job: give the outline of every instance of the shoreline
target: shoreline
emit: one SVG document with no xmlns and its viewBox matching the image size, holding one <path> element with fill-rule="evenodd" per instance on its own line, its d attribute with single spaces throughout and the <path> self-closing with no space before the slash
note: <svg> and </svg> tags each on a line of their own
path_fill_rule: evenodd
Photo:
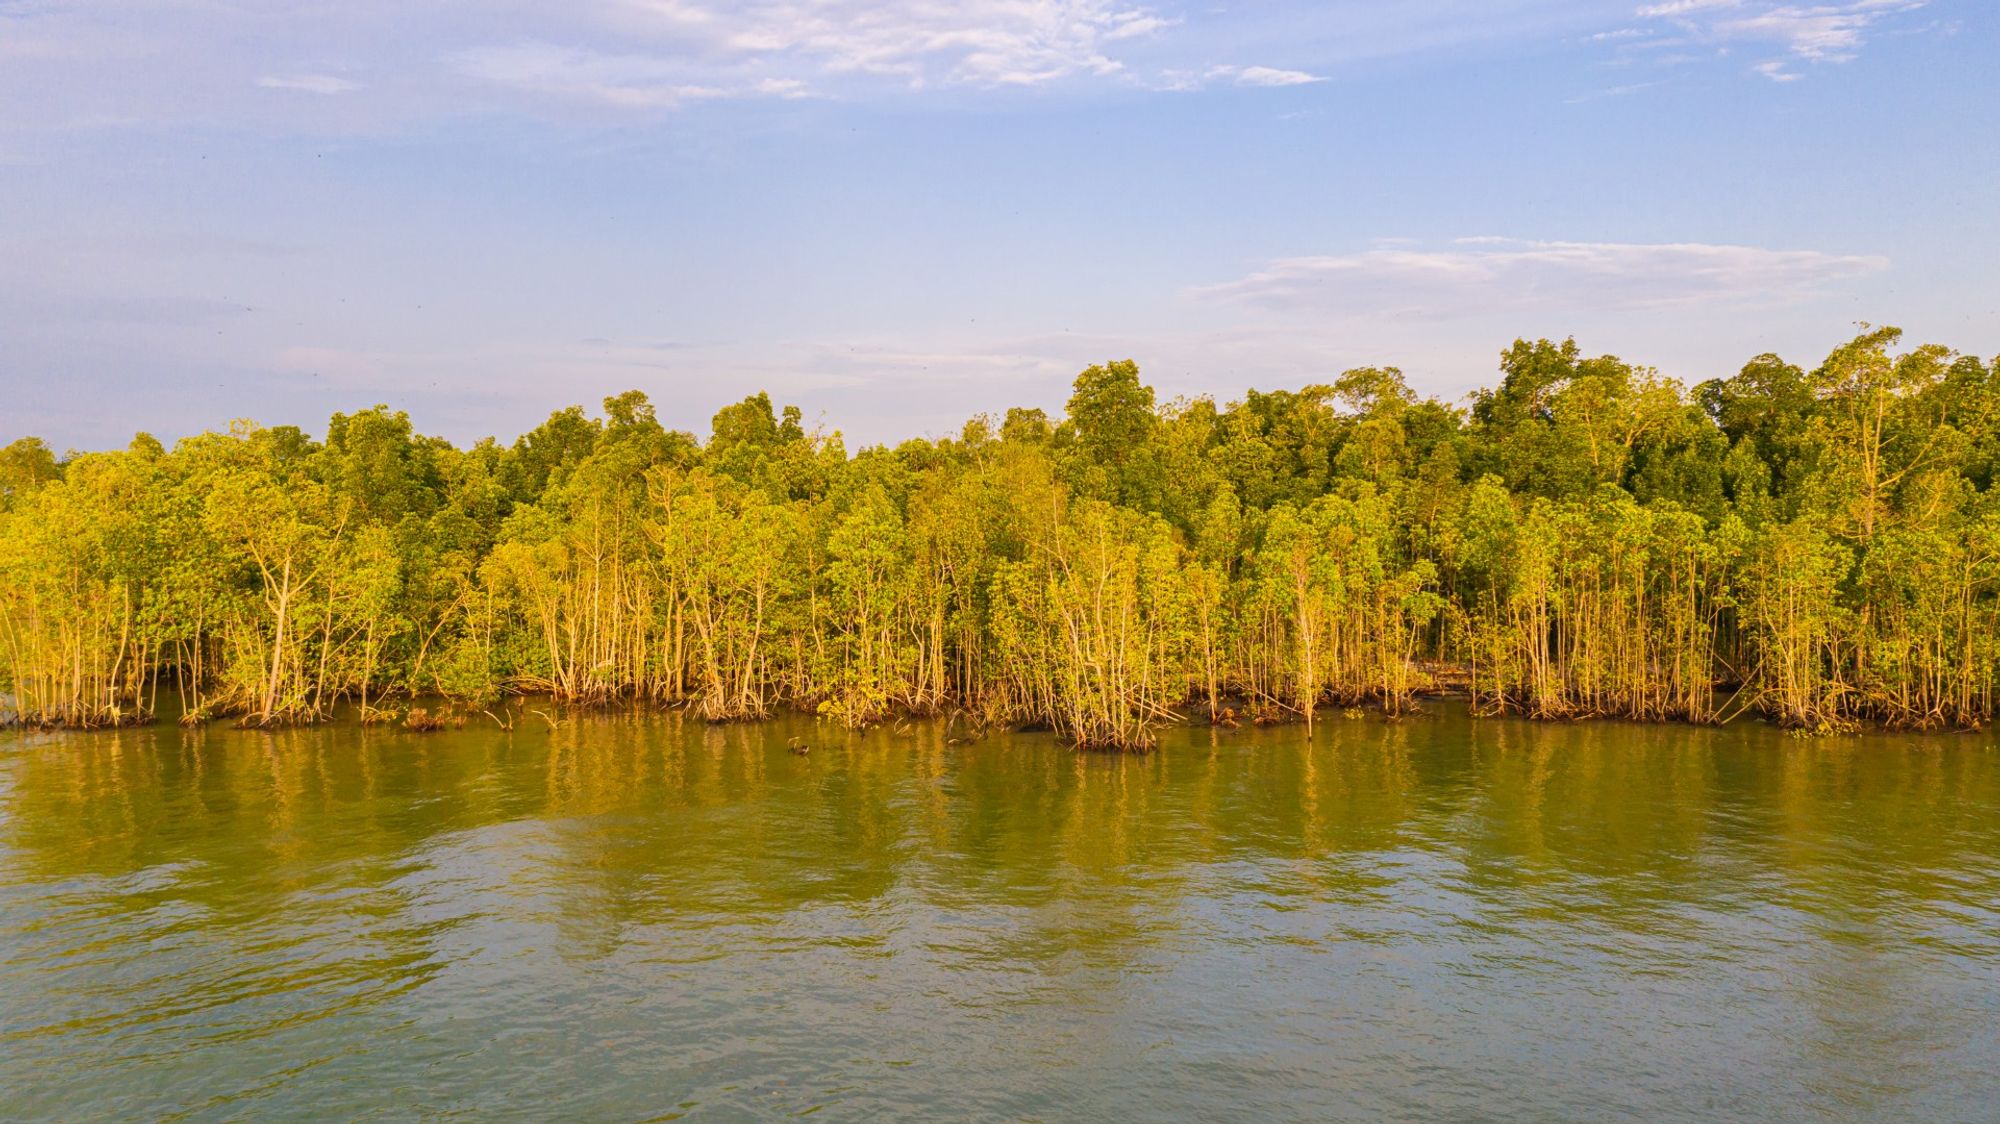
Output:
<svg viewBox="0 0 2000 1124">
<path fill-rule="evenodd" d="M 84 725 L 22 723 L 11 715 L 0 716 L 0 733 L 94 735 L 171 726 L 191 732 L 217 728 L 264 733 L 353 728 L 419 735 L 490 728 L 510 733 L 517 729 L 555 728 L 571 717 L 597 715 L 669 716 L 717 727 L 755 727 L 798 718 L 859 736 L 914 723 L 940 723 L 965 730 L 967 743 L 1005 734 L 1059 733 L 1046 724 L 981 724 L 959 707 L 894 712 L 873 722 L 851 725 L 809 708 L 781 704 L 760 715 L 708 719 L 697 714 L 695 700 L 658 705 L 631 699 L 563 703 L 547 692 L 515 694 L 488 706 L 455 702 L 443 696 L 392 696 L 396 705 L 370 704 L 367 717 L 357 702 L 343 700 L 318 719 L 255 723 L 220 715 L 186 723 L 179 707 L 162 706 L 159 713 L 112 723 Z M 1411 692 L 1407 705 L 1393 713 L 1376 700 L 1322 702 L 1309 722 L 1289 709 L 1267 708 L 1255 718 L 1249 695 L 1224 695 L 1219 705 L 1221 717 L 1210 719 L 1200 703 L 1172 710 L 1172 719 L 1147 725 L 1149 734 L 1171 730 L 1311 728 L 1331 722 L 1367 719 L 1394 723 L 1425 718 L 1427 703 L 1457 704 L 1475 721 L 1510 720 L 1550 726 L 1623 725 L 1656 728 L 1721 729 L 1749 725 L 1807 739 L 1841 736 L 1968 736 L 1990 733 L 1993 728 L 1903 727 L 1873 723 L 1811 729 L 1786 726 L 1749 707 L 1722 721 L 1703 722 L 1674 717 L 1648 718 L 1615 713 L 1533 714 L 1518 706 L 1495 710 L 1480 707 L 1462 667 L 1463 678 Z M 1082 744 L 1071 747 L 1082 753 L 1144 755 L 1152 746 Z"/>
</svg>

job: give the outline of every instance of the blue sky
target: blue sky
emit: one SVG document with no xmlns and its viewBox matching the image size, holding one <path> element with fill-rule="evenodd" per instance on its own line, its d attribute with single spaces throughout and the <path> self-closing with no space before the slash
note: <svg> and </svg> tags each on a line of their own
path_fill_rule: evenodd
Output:
<svg viewBox="0 0 2000 1124">
<path fill-rule="evenodd" d="M 1769 349 L 1811 363 L 1865 320 L 1986 356 L 2000 350 L 2000 31 L 1981 0 L 1664 0 L 1460 0 L 1211 6 L 1069 0 L 759 0 L 275 2 L 0 0 L 0 441 L 35 432 L 62 448 L 120 445 L 140 428 L 169 439 L 241 416 L 320 429 L 328 413 L 386 401 L 454 440 L 519 433 L 559 406 L 645 389 L 670 424 L 700 432 L 720 404 L 764 388 L 854 444 L 954 432 L 966 416 L 1022 403 L 1058 408 L 1082 365 L 1130 356 L 1166 396 L 1302 385 L 1360 364 L 1400 364 L 1420 390 L 1455 398 L 1492 380 L 1498 351 L 1516 336 L 1566 336 L 1694 383 Z"/>
</svg>

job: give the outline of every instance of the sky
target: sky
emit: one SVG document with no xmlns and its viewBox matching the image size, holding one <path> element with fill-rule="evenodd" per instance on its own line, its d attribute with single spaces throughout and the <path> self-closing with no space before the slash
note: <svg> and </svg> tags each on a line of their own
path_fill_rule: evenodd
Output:
<svg viewBox="0 0 2000 1124">
<path fill-rule="evenodd" d="M 1298 387 L 1361 365 L 1399 365 L 1417 390 L 1455 400 L 1496 379 L 1498 353 L 1515 338 L 1566 337 L 1694 384 L 1770 350 L 1809 366 L 1866 322 L 1991 358 L 2000 342 L 2000 7 L 1989 0 L 1397 0 L 1207 5 L 1105 0 L 392 0 L 0 0 L 0 442 L 37 434 L 59 449 L 117 448 L 142 429 L 169 441 L 243 417 L 322 432 L 328 414 L 387 402 L 430 434 L 511 439 L 561 407 L 643 389 L 668 425 L 704 434 L 717 407 L 763 389 L 854 446 L 955 433 L 966 418 L 1023 404 L 1058 411 L 1084 365 L 1132 357 L 1164 398 Z"/>
</svg>

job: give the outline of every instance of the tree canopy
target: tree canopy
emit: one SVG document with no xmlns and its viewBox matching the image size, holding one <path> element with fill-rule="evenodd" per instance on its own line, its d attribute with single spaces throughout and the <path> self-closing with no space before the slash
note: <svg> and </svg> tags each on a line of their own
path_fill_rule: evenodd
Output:
<svg viewBox="0 0 2000 1124">
<path fill-rule="evenodd" d="M 1462 407 L 1417 395 L 1396 368 L 1361 368 L 1301 389 L 1162 403 L 1131 360 L 1084 369 L 1060 420 L 1028 407 L 970 421 L 959 435 L 857 452 L 759 393 L 716 413 L 707 439 L 666 429 L 642 392 L 561 410 L 510 445 L 425 438 L 387 405 L 333 416 L 323 437 L 243 422 L 166 447 L 142 433 L 125 450 L 58 456 L 32 436 L 0 448 L 0 683 L 19 722 L 87 726 L 149 720 L 163 689 L 178 693 L 188 721 L 311 722 L 350 699 L 368 716 L 422 695 L 483 707 L 501 693 L 546 692 L 571 703 L 638 699 L 731 720 L 801 706 L 854 725 L 949 708 L 986 723 L 1051 726 L 1083 744 L 1142 747 L 1163 720 L 1308 721 L 1326 704 L 1404 709 L 1425 688 L 1462 685 L 1483 710 L 1713 722 L 1752 709 L 1796 727 L 1970 727 L 1990 722 L 2000 663 L 2000 391 L 1994 364 L 1929 345 L 1909 349 L 1887 328 L 1866 330 L 1808 371 L 1769 354 L 1695 387 L 1565 341 L 1518 341 L 1501 354 L 1499 381 Z"/>
</svg>

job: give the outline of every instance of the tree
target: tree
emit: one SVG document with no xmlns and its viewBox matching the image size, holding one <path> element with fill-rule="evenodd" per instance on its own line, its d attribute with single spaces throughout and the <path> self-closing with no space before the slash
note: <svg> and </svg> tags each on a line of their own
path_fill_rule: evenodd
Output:
<svg viewBox="0 0 2000 1124">
<path fill-rule="evenodd" d="M 350 698 L 372 719 L 420 692 L 487 707 L 502 692 L 547 692 L 566 704 L 678 704 L 717 722 L 801 707 L 856 726 L 952 708 L 981 723 L 1045 725 L 1084 745 L 1136 748 L 1183 712 L 1309 722 L 1328 703 L 1402 713 L 1436 679 L 1468 684 L 1481 712 L 1715 722 L 1753 705 L 1792 727 L 1973 727 L 1991 722 L 2000 669 L 2000 384 L 1991 364 L 1870 328 L 1808 372 L 1771 355 L 1696 387 L 1565 341 L 1517 341 L 1467 411 L 1418 395 L 1395 367 L 1357 367 L 1327 385 L 1160 403 L 1129 360 L 1083 370 L 1060 426 L 1035 409 L 974 418 L 954 434 L 859 450 L 760 393 L 718 411 L 706 441 L 668 429 L 642 392 L 606 398 L 601 417 L 566 408 L 510 445 L 423 437 L 386 405 L 331 418 L 323 445 L 298 428 L 240 424 L 166 447 L 141 433 L 121 452 L 56 455 L 31 438 L 0 449 L 0 687 L 14 720 L 87 727 L 146 720 L 163 689 L 181 696 L 184 721 L 313 722 Z"/>
</svg>

